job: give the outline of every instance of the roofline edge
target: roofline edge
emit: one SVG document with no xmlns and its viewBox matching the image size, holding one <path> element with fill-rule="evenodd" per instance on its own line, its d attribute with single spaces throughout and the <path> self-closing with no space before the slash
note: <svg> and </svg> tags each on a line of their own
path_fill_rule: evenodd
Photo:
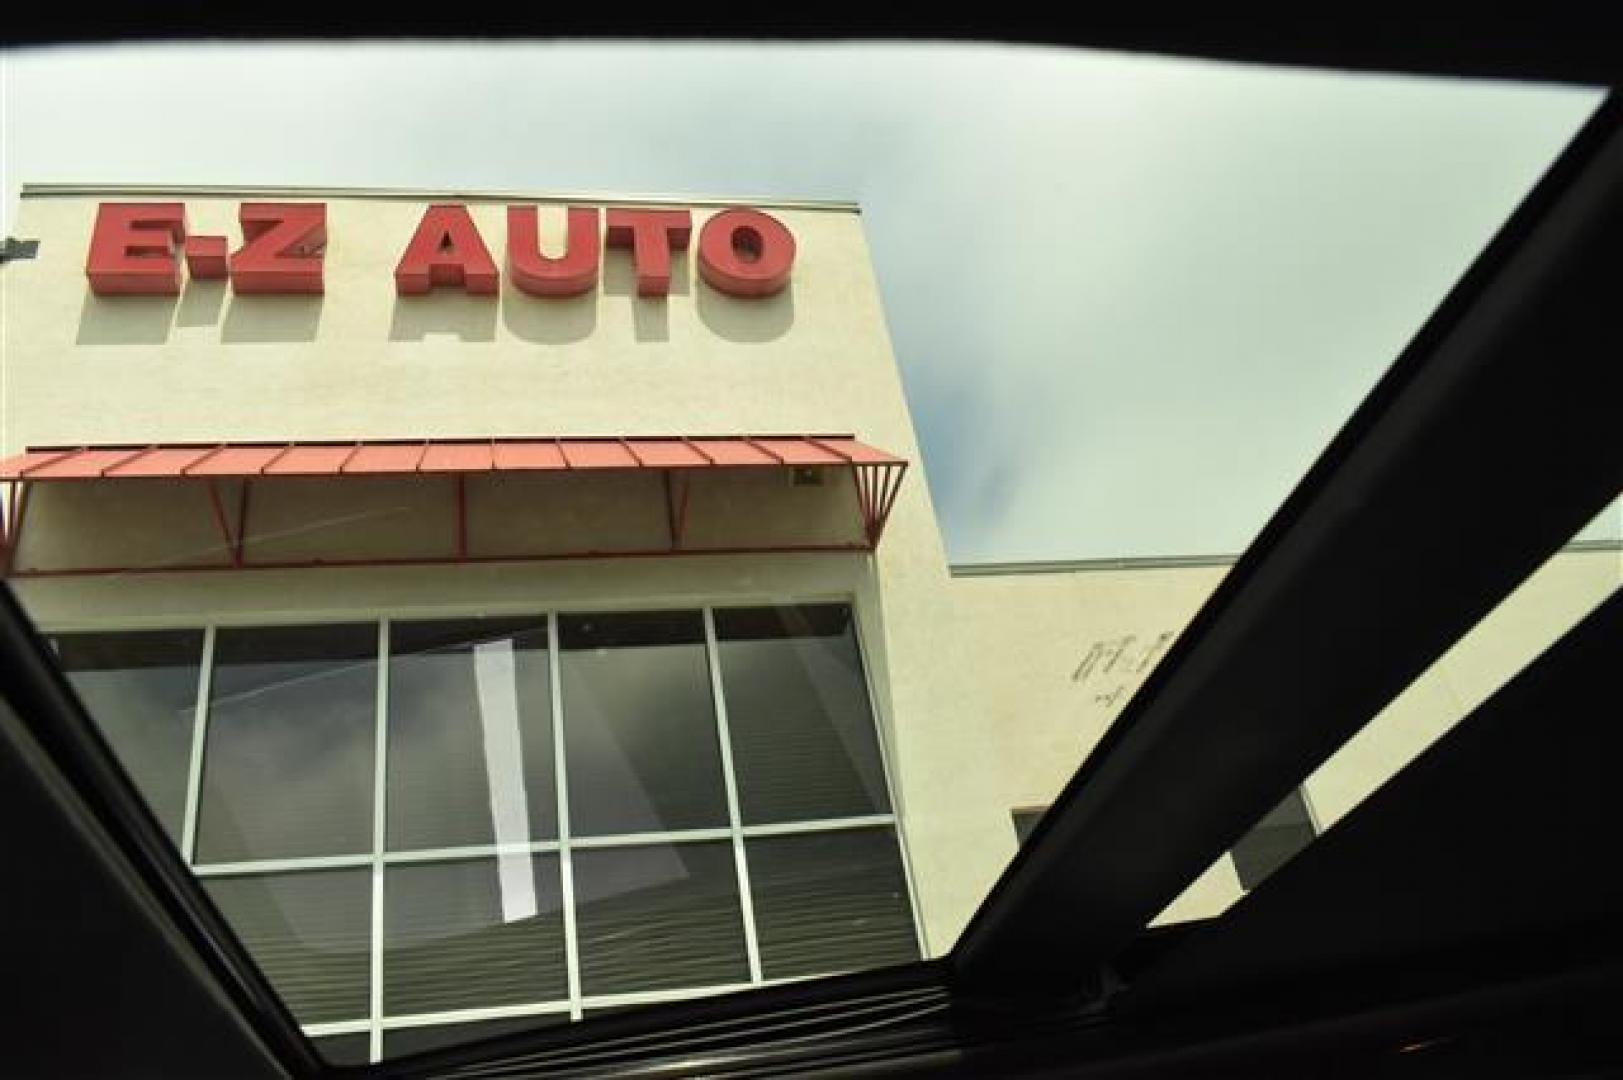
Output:
<svg viewBox="0 0 1623 1080">
<path fill-rule="evenodd" d="M 1034 574 L 1055 574 L 1097 571 L 1154 569 L 1178 569 L 1229 566 L 1237 562 L 1239 555 L 1199 555 L 1195 556 L 1126 557 L 1068 560 L 1043 560 L 948 564 L 951 577 L 986 577 Z M 1623 538 L 1602 537 L 1568 542 L 1558 549 L 1558 553 L 1578 553 L 1623 551 Z"/>
<path fill-rule="evenodd" d="M 861 213 L 861 205 L 855 201 L 839 200 L 727 197 L 712 194 L 688 195 L 661 193 L 606 194 L 581 191 L 545 192 L 506 190 L 479 191 L 475 190 L 274 185 L 124 184 L 118 183 L 24 182 L 20 188 L 19 198 L 119 195 L 149 197 L 159 195 L 214 197 L 287 196 L 401 200 L 587 202 L 608 205 L 676 205 L 711 208 L 741 206 L 790 210 L 817 210 Z"/>
</svg>

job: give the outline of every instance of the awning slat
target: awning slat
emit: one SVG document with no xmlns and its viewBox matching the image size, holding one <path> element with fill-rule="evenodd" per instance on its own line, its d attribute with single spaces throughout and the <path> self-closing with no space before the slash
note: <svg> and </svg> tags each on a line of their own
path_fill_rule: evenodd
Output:
<svg viewBox="0 0 1623 1080">
<path fill-rule="evenodd" d="M 227 445 L 204 459 L 185 469 L 185 475 L 208 477 L 251 477 L 260 475 L 265 466 L 286 452 L 288 448 L 284 445 Z"/>
<path fill-rule="evenodd" d="M 264 475 L 289 476 L 320 476 L 338 474 L 358 449 L 357 444 L 328 445 L 324 444 L 295 445 L 263 467 Z"/>
<path fill-rule="evenodd" d="M 107 469 L 120 464 L 146 452 L 145 448 L 133 447 L 116 448 L 86 448 L 33 469 L 24 478 L 28 480 L 51 479 L 61 480 L 98 478 L 104 475 Z"/>
<path fill-rule="evenodd" d="M 751 441 L 758 447 L 775 456 L 785 465 L 798 466 L 842 464 L 847 460 L 807 439 L 756 438 Z"/>
<path fill-rule="evenodd" d="M 711 462 L 694 448 L 680 439 L 663 439 L 634 438 L 626 440 L 626 445 L 644 467 L 661 468 L 700 468 L 709 466 Z"/>
<path fill-rule="evenodd" d="M 830 450 L 855 464 L 905 464 L 904 459 L 869 446 L 853 438 L 843 437 L 817 437 L 813 440 L 818 445 Z"/>
<path fill-rule="evenodd" d="M 485 472 L 494 468 L 494 458 L 492 445 L 489 441 L 469 442 L 430 443 L 419 466 L 421 472 Z"/>
<path fill-rule="evenodd" d="M 215 448 L 210 446 L 197 447 L 158 447 L 142 453 L 106 470 L 104 475 L 110 477 L 173 477 L 183 474 L 185 468 L 212 453 Z"/>
<path fill-rule="evenodd" d="M 562 470 L 568 467 L 556 442 L 550 440 L 516 441 L 497 441 L 494 446 L 494 465 L 497 470 Z"/>
<path fill-rule="evenodd" d="M 559 445 L 565 459 L 572 469 L 623 468 L 635 468 L 639 466 L 639 462 L 626 447 L 616 440 L 599 439 L 561 439 Z"/>
<path fill-rule="evenodd" d="M 0 462 L 0 480 L 12 480 L 21 479 L 32 470 L 36 470 L 42 466 L 77 451 L 66 449 L 55 449 L 53 450 L 32 450 Z"/>
<path fill-rule="evenodd" d="M 773 457 L 742 439 L 695 438 L 690 440 L 691 444 L 712 460 L 718 466 L 736 467 L 743 466 L 780 466 L 779 462 Z"/>
<path fill-rule="evenodd" d="M 395 474 L 415 472 L 425 453 L 426 443 L 409 444 L 362 444 L 341 468 L 344 474 Z"/>
</svg>

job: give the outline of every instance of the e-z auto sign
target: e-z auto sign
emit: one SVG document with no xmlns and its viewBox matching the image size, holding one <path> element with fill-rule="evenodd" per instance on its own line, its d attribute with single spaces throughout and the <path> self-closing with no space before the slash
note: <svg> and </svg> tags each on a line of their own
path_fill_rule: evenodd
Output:
<svg viewBox="0 0 1623 1080">
<path fill-rule="evenodd" d="M 239 209 L 242 244 L 231 252 L 226 236 L 189 234 L 184 204 L 178 203 L 104 203 L 99 206 L 85 269 L 92 290 L 97 295 L 178 295 L 186 272 L 196 279 L 227 279 L 236 294 L 322 294 L 327 228 L 325 203 L 243 203 Z M 605 249 L 627 249 L 633 259 L 640 297 L 664 297 L 670 292 L 672 252 L 688 249 L 693 227 L 689 210 L 573 207 L 567 210 L 567 243 L 562 254 L 549 257 L 540 248 L 536 206 L 507 207 L 506 271 L 515 289 L 537 297 L 573 297 L 596 288 Z M 796 253 L 794 237 L 782 223 L 761 211 L 736 207 L 711 215 L 700 231 L 696 264 L 704 281 L 719 292 L 741 298 L 767 297 L 781 291 L 789 281 Z M 413 234 L 405 239 L 394 276 L 398 294 L 426 294 L 437 288 L 458 289 L 473 295 L 497 295 L 502 273 L 464 204 L 438 204 L 428 207 Z"/>
</svg>

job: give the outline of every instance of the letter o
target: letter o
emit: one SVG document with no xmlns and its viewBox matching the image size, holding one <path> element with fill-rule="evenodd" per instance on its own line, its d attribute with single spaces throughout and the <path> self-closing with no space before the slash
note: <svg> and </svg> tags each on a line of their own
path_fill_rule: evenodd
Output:
<svg viewBox="0 0 1623 1080">
<path fill-rule="evenodd" d="M 796 252 L 795 239 L 785 226 L 767 214 L 751 209 L 730 209 L 712 216 L 702 228 L 699 247 L 699 271 L 704 281 L 721 293 L 737 297 L 756 298 L 774 295 L 788 284 Z"/>
</svg>

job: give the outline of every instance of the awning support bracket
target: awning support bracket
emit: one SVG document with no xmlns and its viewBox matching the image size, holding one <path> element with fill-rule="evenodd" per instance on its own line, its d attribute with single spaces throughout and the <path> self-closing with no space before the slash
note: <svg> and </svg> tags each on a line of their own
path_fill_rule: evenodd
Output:
<svg viewBox="0 0 1623 1080">
<path fill-rule="evenodd" d="M 907 463 L 866 464 L 854 462 L 851 467 L 865 536 L 870 548 L 877 546 L 894 505 Z"/>
<path fill-rule="evenodd" d="M 8 485 L 3 534 L 0 532 L 0 542 L 4 545 L 3 562 L 0 566 L 0 577 L 9 577 L 13 568 L 15 558 L 20 541 L 24 516 L 26 512 L 28 484 L 24 481 L 17 481 Z"/>
<path fill-rule="evenodd" d="M 245 478 L 241 482 L 238 507 L 238 516 L 235 545 L 233 549 L 234 565 L 238 567 L 245 565 L 245 556 L 248 513 L 251 482 Z"/>
<path fill-rule="evenodd" d="M 683 545 L 689 500 L 690 482 L 685 474 L 678 475 L 676 470 L 666 469 L 663 475 L 666 500 L 671 550 L 676 551 L 681 549 Z"/>
<path fill-rule="evenodd" d="M 228 523 L 224 503 L 221 497 L 217 481 L 209 479 L 206 486 L 213 515 L 230 556 L 230 567 L 239 569 L 245 567 L 245 552 L 246 530 L 250 485 L 250 481 L 245 478 L 241 480 L 237 501 L 236 526 L 234 531 Z"/>
<path fill-rule="evenodd" d="M 456 556 L 461 559 L 466 559 L 468 555 L 468 529 L 465 475 L 458 474 L 455 479 Z"/>
<path fill-rule="evenodd" d="M 217 484 L 214 480 L 209 480 L 206 486 L 214 518 L 225 542 L 226 547 L 230 554 L 232 566 L 239 568 L 242 566 L 240 536 L 234 536 L 227 520 Z"/>
</svg>

